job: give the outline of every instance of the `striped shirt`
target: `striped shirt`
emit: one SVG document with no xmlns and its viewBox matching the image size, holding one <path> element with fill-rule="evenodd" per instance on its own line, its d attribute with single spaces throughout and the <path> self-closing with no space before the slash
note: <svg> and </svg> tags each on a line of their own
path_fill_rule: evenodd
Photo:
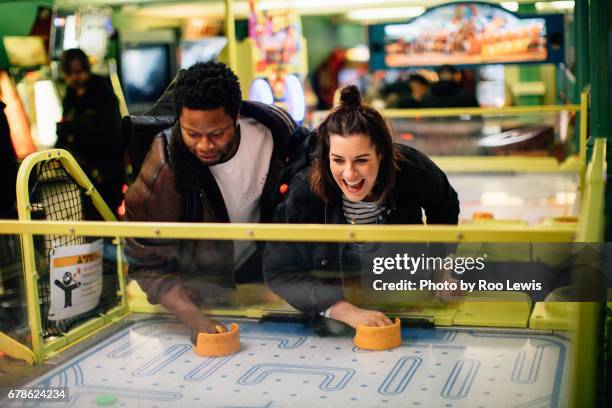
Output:
<svg viewBox="0 0 612 408">
<path fill-rule="evenodd" d="M 347 221 L 352 224 L 376 224 L 380 215 L 384 212 L 385 208 L 379 203 L 372 203 L 363 201 L 355 202 L 351 201 L 343 195 L 343 209 L 344 215 Z M 349 243 L 346 247 L 348 251 L 352 251 L 355 253 L 361 253 L 361 243 Z M 331 318 L 331 312 L 335 304 L 319 314 L 327 318 Z"/>
<path fill-rule="evenodd" d="M 374 202 L 366 202 L 362 201 L 356 202 L 350 200 L 343 195 L 343 209 L 344 215 L 348 223 L 353 224 L 376 224 L 380 215 L 384 212 L 384 208 L 380 203 Z"/>
</svg>

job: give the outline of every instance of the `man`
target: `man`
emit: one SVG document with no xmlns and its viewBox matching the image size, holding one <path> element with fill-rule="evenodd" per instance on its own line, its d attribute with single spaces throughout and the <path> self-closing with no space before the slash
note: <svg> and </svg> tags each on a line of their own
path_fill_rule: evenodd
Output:
<svg viewBox="0 0 612 408">
<path fill-rule="evenodd" d="M 429 81 L 426 78 L 419 74 L 413 74 L 408 78 L 408 82 L 410 89 L 410 93 L 400 95 L 397 107 L 401 109 L 407 109 L 422 108 L 422 101 L 429 91 L 430 85 Z"/>
<path fill-rule="evenodd" d="M 58 140 L 56 146 L 70 151 L 91 179 L 110 208 L 116 212 L 122 200 L 122 188 L 124 177 L 123 153 L 120 148 L 119 137 L 121 118 L 118 101 L 108 79 L 92 74 L 89 59 L 81 49 L 69 49 L 64 52 L 61 59 L 61 67 L 67 86 L 66 94 L 63 100 L 63 119 L 57 126 Z"/>
<path fill-rule="evenodd" d="M 302 138 L 303 130 L 299 129 L 287 113 L 276 107 L 242 100 L 238 79 L 228 67 L 218 62 L 199 63 L 180 73 L 173 87 L 174 110 L 178 119 L 173 128 L 155 137 L 136 181 L 126 192 L 126 218 L 130 221 L 241 222 L 270 222 L 276 205 L 280 202 L 279 189 L 283 171 Z M 237 283 L 262 281 L 261 250 L 254 242 L 141 240 L 129 239 L 127 251 L 130 258 L 130 275 L 136 279 L 153 304 L 159 303 L 189 327 L 195 336 L 200 332 L 217 333 L 217 323 L 201 313 L 199 306 Z"/>
<path fill-rule="evenodd" d="M 461 78 L 461 73 L 453 65 L 443 65 L 438 70 L 438 82 L 432 85 L 429 93 L 424 96 L 423 101 L 423 106 L 430 108 L 463 107 L 480 107 L 473 93 L 469 92 L 460 84 Z"/>
</svg>

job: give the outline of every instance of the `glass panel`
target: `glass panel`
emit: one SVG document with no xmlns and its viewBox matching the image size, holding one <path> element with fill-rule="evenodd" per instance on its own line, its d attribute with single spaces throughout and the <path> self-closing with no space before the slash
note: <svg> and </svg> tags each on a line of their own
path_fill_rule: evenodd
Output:
<svg viewBox="0 0 612 408">
<path fill-rule="evenodd" d="M 92 401 L 113 401 L 135 407 L 154 400 L 167 405 L 185 405 L 206 397 L 229 406 L 246 406 L 262 394 L 279 401 L 302 405 L 315 395 L 342 407 L 342 401 L 353 401 L 355 406 L 370 406 L 374 403 L 402 407 L 417 402 L 444 401 L 459 394 L 472 406 L 492 398 L 512 397 L 513 403 L 526 403 L 545 394 L 556 400 L 566 400 L 571 373 L 568 360 L 572 350 L 570 323 L 576 322 L 571 302 L 558 307 L 561 301 L 580 300 L 570 289 L 572 273 L 587 265 L 595 265 L 608 248 L 579 246 L 573 243 L 444 244 L 408 243 L 238 242 L 210 240 L 128 239 L 129 278 L 137 280 L 154 304 L 179 284 L 196 308 L 173 308 L 173 316 L 131 314 L 126 325 L 98 335 L 81 348 L 76 359 L 61 360 L 54 370 L 35 379 L 31 385 L 54 384 L 59 377 L 70 390 L 71 398 L 88 398 Z M 194 332 L 183 322 L 195 316 L 206 316 L 228 327 L 237 322 L 240 332 L 240 351 L 236 356 L 209 359 L 196 355 L 190 341 Z M 381 354 L 356 347 L 352 325 L 364 314 L 380 312 L 391 318 L 401 317 L 401 344 Z M 537 331 L 526 330 L 539 310 L 534 302 L 547 299 L 557 306 L 555 318 L 566 322 L 566 326 Z M 142 308 L 143 293 L 130 281 L 130 301 Z M 239 266 L 233 249 L 250 246 L 252 253 Z M 463 289 L 421 288 L 422 280 L 431 286 L 463 282 Z M 103 263 L 114 263 L 114 246 L 104 244 Z M 467 284 L 479 285 L 482 279 L 488 284 L 473 290 Z M 351 303 L 344 311 L 337 300 Z M 84 285 L 74 289 L 74 301 Z M 449 385 L 450 376 L 462 385 Z M 491 387 L 491 378 L 503 385 Z M 85 379 L 90 388 L 78 387 Z M 261 282 L 262 268 L 268 284 Z M 78 366 L 79 376 L 69 375 Z M 409 281 L 420 287 L 412 291 Z"/>
<path fill-rule="evenodd" d="M 189 295 L 202 309 L 201 313 L 229 327 L 232 322 L 240 324 L 241 350 L 236 364 L 217 372 L 207 372 L 205 381 L 209 394 L 228 404 L 237 405 L 265 391 L 280 402 L 287 398 L 297 401 L 314 392 L 338 402 L 360 395 L 356 406 L 369 406 L 381 394 L 367 387 L 383 384 L 388 406 L 405 406 L 407 401 L 420 402 L 415 393 L 431 401 L 441 399 L 439 388 L 455 369 L 467 375 L 478 367 L 480 375 L 474 384 L 488 387 L 500 370 L 514 375 L 515 381 L 504 381 L 504 387 L 487 388 L 489 395 L 503 396 L 510 391 L 514 402 L 533 400 L 543 389 L 554 399 L 566 399 L 571 371 L 567 370 L 572 344 L 566 331 L 575 320 L 571 303 L 558 307 L 567 324 L 555 333 L 527 331 L 535 301 L 577 300 L 570 288 L 575 249 L 573 243 L 555 244 L 439 244 L 373 243 L 259 242 L 267 285 L 258 282 L 258 255 L 240 267 L 233 267 L 232 241 L 184 241 L 157 240 L 146 243 L 165 261 L 147 263 L 137 260 L 138 250 L 131 246 L 130 270 L 155 302 L 170 282 L 184 285 Z M 161 349 L 150 355 L 137 354 L 148 361 L 194 337 L 193 329 L 170 320 L 138 320 L 131 329 L 130 338 Z M 390 318 L 402 317 L 401 342 L 399 347 L 380 354 L 355 347 L 353 326 L 368 319 L 381 319 L 379 312 Z M 367 376 L 367 381 L 347 382 L 346 389 L 333 395 L 321 391 L 311 374 L 323 367 L 345 367 L 356 376 Z M 408 370 L 412 358 L 421 366 L 413 381 L 384 383 L 393 370 Z M 195 375 L 192 357 L 172 367 Z M 482 403 L 482 393 L 474 393 L 469 385 L 465 390 L 466 401 Z M 252 376 L 264 367 L 271 371 L 267 380 L 255 381 Z M 540 362 L 538 375 L 530 376 L 527 368 L 532 360 Z M 228 377 L 241 379 L 231 384 L 235 392 L 215 391 L 229 388 Z M 182 314 L 185 308 L 175 308 L 184 321 L 194 318 Z M 457 395 L 458 390 L 448 386 L 445 395 Z M 134 369 L 146 366 L 129 357 Z M 279 391 L 276 378 L 281 379 L 283 392 Z M 144 378 L 140 376 L 136 383 L 144 386 Z M 185 397 L 190 396 L 190 387 L 185 387 Z M 460 326 L 471 326 L 470 330 L 460 330 Z M 316 383 L 311 391 L 307 391 L 312 381 Z M 233 281 L 243 281 L 233 289 Z M 276 368 L 286 374 L 276 375 Z"/>
<path fill-rule="evenodd" d="M 24 344 L 29 345 L 29 328 L 27 314 L 25 287 L 23 280 L 23 276 L 22 257 L 19 236 L 13 235 L 0 235 L 0 330 L 11 337 Z"/>
<path fill-rule="evenodd" d="M 551 156 L 563 161 L 571 152 L 570 143 L 573 137 L 574 112 L 554 112 L 548 113 L 540 112 L 535 114 L 505 115 L 486 115 L 482 116 L 466 115 L 451 117 L 396 118 L 389 114 L 385 115 L 395 134 L 396 142 L 414 147 L 432 156 L 503 156 L 514 155 Z"/>
<path fill-rule="evenodd" d="M 41 304 L 41 310 L 43 337 L 47 338 L 66 332 L 76 325 L 96 316 L 116 304 L 118 300 L 116 293 L 119 287 L 116 278 L 116 264 L 112 240 L 95 237 L 51 235 L 36 235 L 34 239 L 34 249 L 36 256 L 36 268 L 39 275 L 38 288 Z M 38 164 L 30 176 L 30 194 L 31 216 L 33 220 L 66 221 L 88 221 L 101 219 L 91 199 L 66 171 L 58 160 L 50 160 Z M 102 302 L 94 308 L 82 313 L 55 314 L 51 309 L 51 296 L 57 285 L 66 291 L 66 299 L 70 300 L 70 288 L 80 283 L 78 275 L 85 272 L 77 267 L 73 270 L 69 268 L 71 276 L 66 275 L 65 280 L 51 273 L 51 260 L 64 252 L 61 248 L 91 245 L 97 242 L 101 243 L 100 255 L 102 263 L 104 282 Z M 77 253 L 92 253 L 92 248 L 82 247 Z M 90 287 L 88 290 L 99 290 Z"/>
<path fill-rule="evenodd" d="M 135 280 L 143 290 L 151 303 L 172 304 L 178 294 L 164 298 L 176 287 L 183 287 L 184 293 L 178 303 L 190 302 L 206 308 L 241 309 L 259 307 L 265 302 L 274 309 L 286 310 L 282 300 L 309 316 L 317 316 L 343 297 L 358 305 L 373 305 L 392 314 L 401 313 L 404 302 L 436 302 L 454 297 L 459 301 L 466 300 L 465 295 L 474 292 L 487 292 L 486 300 L 495 301 L 543 301 L 556 290 L 572 286 L 572 273 L 582 264 L 574 265 L 574 261 L 587 254 L 591 263 L 598 266 L 606 247 L 572 243 L 412 243 L 342 242 L 336 243 L 314 242 L 257 242 L 257 248 L 247 260 L 236 264 L 232 250 L 249 242 L 244 241 L 128 239 L 129 278 Z M 591 301 L 596 299 L 595 287 L 590 293 L 564 299 L 575 301 Z M 491 229 L 491 240 L 495 240 L 495 231 Z M 514 296 L 522 291 L 529 296 Z"/>
<path fill-rule="evenodd" d="M 59 336 L 80 324 L 107 312 L 114 307 L 119 305 L 120 298 L 118 294 L 119 288 L 117 273 L 118 268 L 116 246 L 111 239 L 95 237 L 49 235 L 34 236 L 35 260 L 38 276 L 38 291 L 43 334 L 44 340 Z"/>
<path fill-rule="evenodd" d="M 574 135 L 576 112 L 571 111 L 553 112 L 539 112 L 515 114 L 486 113 L 482 115 L 459 114 L 452 116 L 428 116 L 428 109 L 422 109 L 424 116 L 418 116 L 418 110 L 410 110 L 410 117 L 401 117 L 407 114 L 403 110 L 382 111 L 390 127 L 397 143 L 414 147 L 430 156 L 509 156 L 513 155 L 554 157 L 561 162 L 575 152 L 572 143 Z M 318 111 L 313 115 L 312 126 L 317 126 L 325 117 L 328 112 Z"/>
<path fill-rule="evenodd" d="M 460 219 L 462 223 L 469 223 L 475 221 L 482 221 L 483 215 L 493 220 L 502 221 L 510 221 L 520 224 L 539 225 L 549 225 L 561 220 L 569 221 L 573 217 L 578 217 L 580 200 L 578 175 L 573 173 L 490 173 L 447 173 L 450 183 L 457 192 L 460 203 Z"/>
</svg>

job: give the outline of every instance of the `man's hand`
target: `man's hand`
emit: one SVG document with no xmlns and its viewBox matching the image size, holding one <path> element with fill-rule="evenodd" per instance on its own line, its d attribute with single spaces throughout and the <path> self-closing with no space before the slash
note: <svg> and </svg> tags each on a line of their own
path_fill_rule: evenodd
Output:
<svg viewBox="0 0 612 408">
<path fill-rule="evenodd" d="M 360 325 L 376 327 L 382 327 L 394 324 L 386 315 L 381 312 L 368 310 L 359 308 L 343 300 L 336 303 L 332 308 L 330 316 L 332 318 L 343 322 L 354 328 Z"/>
<path fill-rule="evenodd" d="M 197 334 L 201 332 L 214 334 L 217 333 L 226 332 L 227 330 L 221 323 L 204 315 L 188 294 L 188 290 L 178 285 L 173 287 L 167 292 L 160 297 L 160 304 L 164 307 L 180 321 L 188 326 L 192 332 L 191 340 L 194 345 L 197 339 Z"/>
<path fill-rule="evenodd" d="M 227 332 L 227 328 L 221 323 L 214 319 L 210 319 L 202 315 L 202 318 L 197 325 L 196 329 L 192 329 L 191 340 L 192 344 L 196 345 L 197 339 L 199 333 L 207 333 L 211 334 L 222 333 Z"/>
</svg>

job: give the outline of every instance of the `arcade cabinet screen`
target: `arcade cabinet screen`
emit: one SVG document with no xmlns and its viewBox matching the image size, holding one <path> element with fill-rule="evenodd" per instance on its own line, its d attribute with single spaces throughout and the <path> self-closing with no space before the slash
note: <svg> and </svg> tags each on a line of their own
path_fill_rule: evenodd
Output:
<svg viewBox="0 0 612 408">
<path fill-rule="evenodd" d="M 126 99 L 130 111 L 141 112 L 152 106 L 155 101 L 160 97 L 171 80 L 170 53 L 170 44 L 147 44 L 145 45 L 131 46 L 125 47 L 122 51 L 121 70 Z"/>
<path fill-rule="evenodd" d="M 563 60 L 562 40 L 563 25 L 562 16 L 557 15 L 532 17 L 521 17 L 497 6 L 479 3 L 456 3 L 433 8 L 424 14 L 405 24 L 383 24 L 370 27 L 370 41 L 373 69 L 384 69 L 423 66 L 434 66 L 446 64 L 457 65 L 469 65 L 538 62 L 559 62 Z"/>
</svg>

